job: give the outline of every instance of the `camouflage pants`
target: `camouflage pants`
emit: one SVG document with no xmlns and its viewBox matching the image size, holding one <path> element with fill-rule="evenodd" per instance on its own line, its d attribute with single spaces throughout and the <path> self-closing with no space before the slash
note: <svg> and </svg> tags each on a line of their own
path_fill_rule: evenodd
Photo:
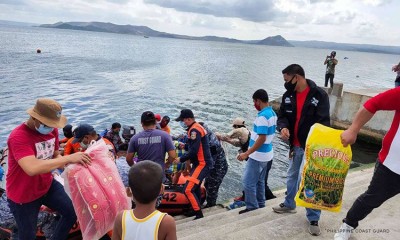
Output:
<svg viewBox="0 0 400 240">
<path fill-rule="evenodd" d="M 206 178 L 205 182 L 205 186 L 207 193 L 207 198 L 206 198 L 208 207 L 209 206 L 215 206 L 218 195 L 218 191 L 223 179 L 227 172 L 228 168 L 228 164 L 226 160 L 225 152 L 223 151 L 218 154 L 212 157 L 215 161 L 214 163 L 214 167 L 210 172 L 209 176 Z"/>
</svg>

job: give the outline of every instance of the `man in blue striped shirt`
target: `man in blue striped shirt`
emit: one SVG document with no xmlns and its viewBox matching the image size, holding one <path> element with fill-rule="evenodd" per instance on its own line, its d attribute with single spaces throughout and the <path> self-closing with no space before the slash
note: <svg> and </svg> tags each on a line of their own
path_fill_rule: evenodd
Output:
<svg viewBox="0 0 400 240">
<path fill-rule="evenodd" d="M 240 211 L 239 214 L 245 213 L 256 209 L 265 207 L 265 180 L 272 165 L 273 155 L 273 150 L 272 141 L 275 134 L 277 118 L 277 116 L 268 102 L 268 93 L 263 89 L 258 89 L 253 95 L 254 106 L 258 112 L 257 117 L 254 122 L 249 145 L 249 149 L 245 152 L 238 155 L 237 160 L 242 161 L 249 158 L 246 164 L 243 176 L 243 184 L 245 196 L 246 209 Z"/>
</svg>

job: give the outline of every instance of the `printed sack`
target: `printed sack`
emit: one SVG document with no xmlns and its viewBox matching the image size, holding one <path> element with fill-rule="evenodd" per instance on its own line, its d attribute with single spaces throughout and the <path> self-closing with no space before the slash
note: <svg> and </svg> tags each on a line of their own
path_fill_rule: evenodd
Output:
<svg viewBox="0 0 400 240">
<path fill-rule="evenodd" d="M 308 135 L 305 148 L 304 158 L 304 166 L 300 186 L 295 198 L 296 205 L 314 209 L 325 210 L 335 212 L 339 212 L 342 204 L 342 198 L 345 180 L 352 158 L 351 146 L 343 147 L 340 136 L 343 130 L 337 130 L 317 123 L 312 126 Z"/>
</svg>

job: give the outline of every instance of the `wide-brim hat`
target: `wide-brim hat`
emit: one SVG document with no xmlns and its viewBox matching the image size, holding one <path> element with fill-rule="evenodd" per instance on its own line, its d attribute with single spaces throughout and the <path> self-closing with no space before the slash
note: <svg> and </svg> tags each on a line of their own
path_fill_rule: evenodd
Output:
<svg viewBox="0 0 400 240">
<path fill-rule="evenodd" d="M 62 108 L 60 104 L 54 100 L 45 98 L 39 98 L 36 103 L 34 107 L 27 110 L 27 113 L 32 117 L 38 120 L 42 123 L 49 127 L 58 128 L 62 128 L 66 125 L 67 121 L 67 118 L 63 115 L 62 114 Z"/>
</svg>

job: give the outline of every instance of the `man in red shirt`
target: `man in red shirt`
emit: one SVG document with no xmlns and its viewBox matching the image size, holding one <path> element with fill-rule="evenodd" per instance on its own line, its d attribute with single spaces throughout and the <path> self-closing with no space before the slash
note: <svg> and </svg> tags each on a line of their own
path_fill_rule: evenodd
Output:
<svg viewBox="0 0 400 240">
<path fill-rule="evenodd" d="M 38 214 L 41 206 L 44 205 L 58 212 L 61 216 L 60 220 L 55 229 L 52 239 L 66 239 L 69 231 L 76 221 L 76 217 L 72 203 L 61 184 L 53 179 L 52 171 L 71 163 L 80 163 L 86 166 L 92 161 L 87 154 L 81 152 L 66 156 L 60 156 L 59 151 L 58 128 L 62 128 L 66 125 L 67 119 L 62 113 L 62 108 L 59 103 L 51 99 L 38 99 L 35 106 L 26 111 L 31 116 L 26 122 L 21 124 L 12 131 L 7 142 L 9 150 L 7 179 L 6 184 L 6 190 L 10 209 L 14 217 L 18 227 L 18 233 L 19 239 L 35 239 Z"/>
<path fill-rule="evenodd" d="M 339 231 L 335 235 L 335 240 L 347 240 L 354 229 L 358 227 L 358 222 L 365 218 L 373 209 L 377 208 L 387 200 L 400 193 L 400 119 L 400 105 L 398 101 L 400 98 L 400 88 L 394 88 L 378 95 L 368 100 L 356 115 L 350 127 L 341 134 L 341 141 L 344 146 L 355 143 L 359 131 L 374 115 L 377 111 L 381 110 L 396 111 L 390 128 L 384 137 L 382 143 L 382 148 L 378 156 L 378 161 L 376 164 L 374 174 L 366 192 L 359 196 L 348 212 Z"/>
<path fill-rule="evenodd" d="M 327 93 L 315 84 L 312 80 L 306 79 L 304 70 L 299 64 L 291 64 L 282 71 L 284 81 L 284 85 L 287 91 L 283 95 L 277 122 L 277 129 L 280 133 L 282 139 L 289 141 L 290 150 L 289 157 L 289 164 L 287 174 L 287 194 L 283 203 L 273 208 L 276 213 L 295 213 L 296 204 L 294 199 L 298 189 L 301 176 L 300 171 L 303 161 L 306 138 L 312 125 L 318 123 L 328 126 L 330 125 L 329 104 L 329 99 Z M 313 235 L 320 235 L 321 232 L 318 223 L 322 211 L 308 208 L 306 210 L 309 223 L 309 232 Z"/>
</svg>

